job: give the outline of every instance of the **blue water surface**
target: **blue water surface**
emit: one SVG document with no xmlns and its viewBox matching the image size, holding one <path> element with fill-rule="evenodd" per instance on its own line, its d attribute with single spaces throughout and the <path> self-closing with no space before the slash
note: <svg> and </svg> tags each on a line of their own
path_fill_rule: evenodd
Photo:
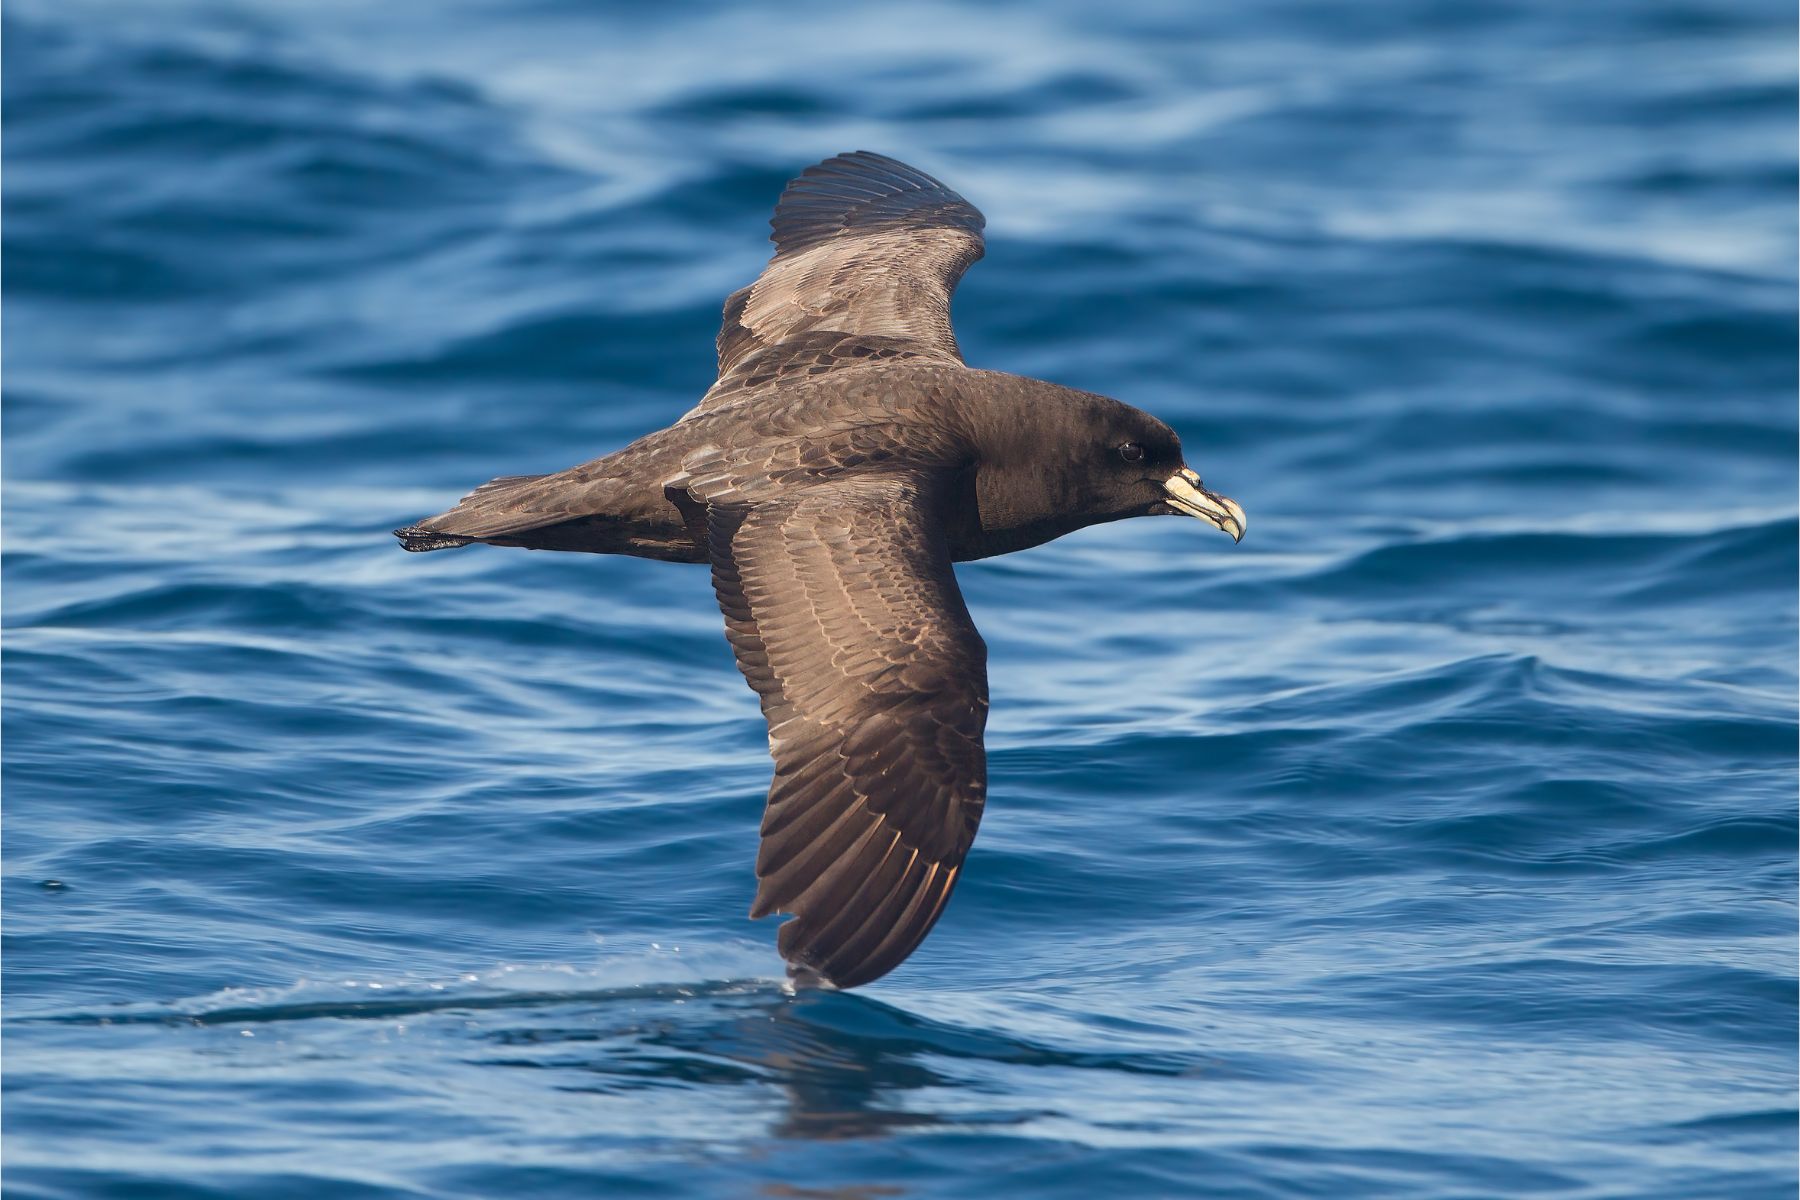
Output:
<svg viewBox="0 0 1800 1200">
<path fill-rule="evenodd" d="M 1795 1175 L 1795 39 L 1793 5 L 1758 0 L 982 3 L 597 6 L 572 0 L 13 0 L 5 6 L 5 1180 L 7 1197 L 284 1197 L 1792 1197 Z M 1205 478 L 1249 510 L 1244 544 L 1180 521 L 1110 525 L 958 572 L 992 652 L 991 805 L 959 891 L 934 935 L 899 972 L 853 994 L 785 993 L 772 923 L 747 923 L 766 744 L 700 567 L 490 549 L 410 557 L 387 534 L 494 474 L 559 470 L 669 422 L 707 387 L 721 299 L 756 273 L 779 187 L 809 161 L 864 147 L 937 172 L 988 213 L 989 252 L 957 297 L 968 360 L 1116 395 L 1171 420 Z"/>
</svg>

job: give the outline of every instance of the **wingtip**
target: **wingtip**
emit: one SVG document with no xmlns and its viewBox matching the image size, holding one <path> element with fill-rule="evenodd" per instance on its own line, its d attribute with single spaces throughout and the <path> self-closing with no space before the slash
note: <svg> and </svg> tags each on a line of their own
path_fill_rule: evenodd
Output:
<svg viewBox="0 0 1800 1200">
<path fill-rule="evenodd" d="M 823 991 L 837 991 L 842 990 L 837 984 L 805 963 L 786 963 L 788 987 L 794 991 L 807 989 Z"/>
<path fill-rule="evenodd" d="M 837 154 L 808 166 L 786 185 L 771 221 L 771 239 L 782 253 L 792 253 L 845 232 L 852 222 L 870 227 L 908 221 L 926 213 L 930 222 L 980 234 L 986 219 L 965 199 L 930 174 L 890 156 L 864 149 Z"/>
</svg>

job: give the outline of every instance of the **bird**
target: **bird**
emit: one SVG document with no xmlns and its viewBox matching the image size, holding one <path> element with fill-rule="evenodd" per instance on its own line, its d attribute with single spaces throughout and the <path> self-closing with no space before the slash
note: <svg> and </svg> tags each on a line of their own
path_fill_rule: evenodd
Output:
<svg viewBox="0 0 1800 1200">
<path fill-rule="evenodd" d="M 477 544 L 632 556 L 706 565 L 738 669 L 759 698 L 775 768 L 762 817 L 751 918 L 787 913 L 776 940 L 792 980 L 839 990 L 872 982 L 904 962 L 937 923 L 961 874 L 988 797 L 983 735 L 989 707 L 985 647 L 957 585 L 953 564 L 1027 549 L 1086 526 L 1144 515 L 1188 515 L 1242 540 L 1245 510 L 1205 486 L 1167 423 L 1113 398 L 965 364 L 950 324 L 951 295 L 967 268 L 984 254 L 984 216 L 933 176 L 882 154 L 856 150 L 815 163 L 785 187 L 771 220 L 774 254 L 758 278 L 727 298 L 716 343 L 718 378 L 680 419 L 607 455 L 553 474 L 504 476 L 478 486 L 448 511 L 393 532 L 409 552 Z"/>
</svg>

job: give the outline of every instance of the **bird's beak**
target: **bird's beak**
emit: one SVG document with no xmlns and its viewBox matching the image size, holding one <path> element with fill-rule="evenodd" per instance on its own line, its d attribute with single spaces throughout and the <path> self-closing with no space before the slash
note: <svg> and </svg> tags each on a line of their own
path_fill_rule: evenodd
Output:
<svg viewBox="0 0 1800 1200">
<path fill-rule="evenodd" d="M 1235 542 L 1241 541 L 1247 525 L 1244 510 L 1232 500 L 1205 490 L 1199 477 L 1190 469 L 1183 467 L 1164 482 L 1163 487 L 1168 497 L 1167 504 L 1178 512 L 1205 520 L 1233 537 Z"/>
</svg>

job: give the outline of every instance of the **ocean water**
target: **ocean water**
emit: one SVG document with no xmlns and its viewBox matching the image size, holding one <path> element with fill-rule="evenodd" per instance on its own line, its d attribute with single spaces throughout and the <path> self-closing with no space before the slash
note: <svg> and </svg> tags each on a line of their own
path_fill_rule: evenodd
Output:
<svg viewBox="0 0 1800 1200">
<path fill-rule="evenodd" d="M 1795 13 L 1776 2 L 1035 4 L 601 6 L 558 0 L 378 5 L 337 0 L 12 0 L 4 17 L 5 1183 L 7 1197 L 1657 1197 L 1786 1198 L 1796 1193 Z M 702 568 L 494 549 L 405 556 L 387 533 L 495 474 L 559 470 L 671 421 L 707 387 L 720 301 L 761 267 L 768 213 L 785 179 L 813 160 L 863 147 L 936 172 L 987 212 L 990 250 L 957 297 L 968 360 L 1117 395 L 1171 421 L 1203 475 L 1250 513 L 1242 546 L 1189 522 L 1126 522 L 959 571 L 992 653 L 991 802 L 962 885 L 935 933 L 900 971 L 854 993 L 784 992 L 772 924 L 745 921 L 767 764 L 757 706 L 733 667 Z"/>
</svg>

